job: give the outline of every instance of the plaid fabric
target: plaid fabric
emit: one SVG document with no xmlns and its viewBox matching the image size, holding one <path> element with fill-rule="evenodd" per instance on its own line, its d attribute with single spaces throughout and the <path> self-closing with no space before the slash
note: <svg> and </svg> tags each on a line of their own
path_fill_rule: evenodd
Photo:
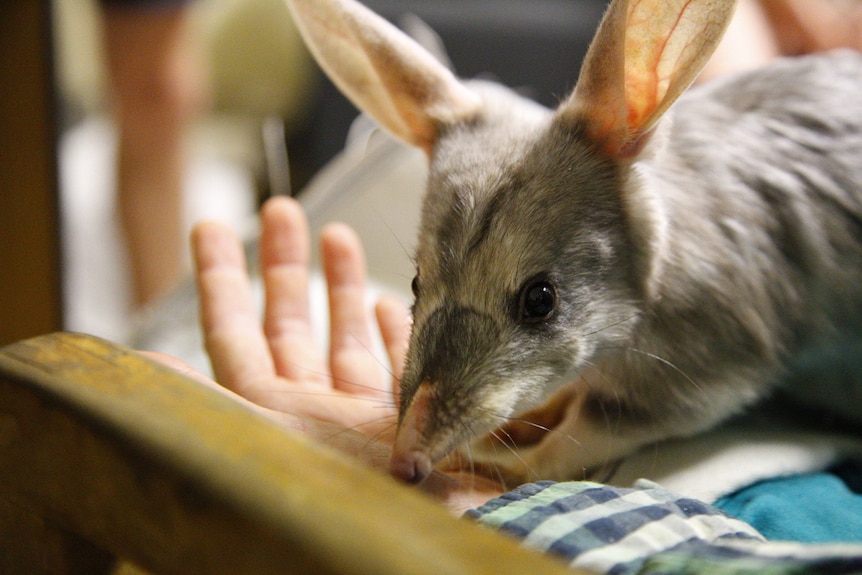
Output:
<svg viewBox="0 0 862 575">
<path fill-rule="evenodd" d="M 542 483 L 527 484 L 466 514 L 483 524 L 520 538 L 526 546 L 562 557 L 572 566 L 610 575 L 657 574 L 676 575 L 688 574 L 709 575 L 763 574 L 768 575 L 862 573 L 862 545 L 809 545 L 794 543 L 767 542 L 752 526 L 728 516 L 704 502 L 675 495 L 650 482 L 641 481 L 632 489 L 617 488 L 588 482 Z"/>
</svg>

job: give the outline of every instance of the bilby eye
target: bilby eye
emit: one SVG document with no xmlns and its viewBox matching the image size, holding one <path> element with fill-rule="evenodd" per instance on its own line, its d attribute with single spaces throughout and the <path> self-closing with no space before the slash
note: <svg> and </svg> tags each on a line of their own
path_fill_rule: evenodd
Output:
<svg viewBox="0 0 862 575">
<path fill-rule="evenodd" d="M 548 320 L 553 314 L 557 307 L 557 294 L 554 285 L 545 276 L 529 280 L 521 290 L 519 303 L 518 320 L 523 323 L 534 324 Z"/>
<path fill-rule="evenodd" d="M 420 290 L 420 285 L 419 276 L 418 272 L 413 278 L 411 284 L 411 289 L 413 294 L 415 298 L 418 298 Z"/>
</svg>

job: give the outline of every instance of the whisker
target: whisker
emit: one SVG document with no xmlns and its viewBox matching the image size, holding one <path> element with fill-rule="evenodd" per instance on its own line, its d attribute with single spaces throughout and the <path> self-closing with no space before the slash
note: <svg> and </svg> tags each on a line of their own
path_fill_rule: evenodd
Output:
<svg viewBox="0 0 862 575">
<path fill-rule="evenodd" d="M 284 395 L 294 395 L 308 397 L 318 397 L 329 398 L 334 396 L 336 392 L 332 390 L 323 390 L 319 391 L 290 389 L 273 389 L 266 390 L 270 393 Z M 362 402 L 377 403 L 382 408 L 393 408 L 397 407 L 394 402 L 379 398 L 361 395 L 346 394 L 338 395 L 339 399 L 347 399 Z"/>
<path fill-rule="evenodd" d="M 697 390 L 701 392 L 704 392 L 703 388 L 692 378 L 672 362 L 656 354 L 635 348 L 629 348 L 629 351 L 643 355 L 659 362 L 669 367 L 680 375 Z"/>
<path fill-rule="evenodd" d="M 511 418 L 511 421 L 513 421 L 528 425 L 547 433 L 554 433 L 558 434 L 576 446 L 581 447 L 582 445 L 578 439 L 567 433 L 564 433 L 558 429 L 549 427 L 521 418 Z"/>
<path fill-rule="evenodd" d="M 385 417 L 378 419 L 373 422 L 376 423 L 389 419 L 391 420 L 389 424 L 384 427 L 380 428 L 376 433 L 369 435 L 369 443 L 372 441 L 377 441 L 385 435 L 393 431 L 391 430 L 397 429 L 397 415 L 393 415 Z M 394 436 L 394 433 L 391 434 Z"/>
<path fill-rule="evenodd" d="M 643 310 L 639 310 L 631 315 L 613 323 L 608 324 L 592 332 L 589 332 L 583 335 L 586 337 L 595 335 L 628 322 L 644 314 Z"/>
<path fill-rule="evenodd" d="M 462 443 L 461 447 L 453 452 L 453 456 L 457 458 L 456 462 L 456 469 L 465 469 L 464 461 L 465 457 L 469 473 L 472 483 L 471 487 L 475 487 L 475 478 L 480 475 L 491 478 L 491 472 L 495 473 L 497 482 L 503 483 L 503 476 L 496 462 L 492 460 L 488 461 L 479 460 L 474 456 L 472 442 L 468 440 Z M 480 437 L 472 425 L 463 421 L 460 425 L 462 429 L 464 437 Z M 482 464 L 483 468 L 480 470 L 477 469 L 477 463 Z"/>
<path fill-rule="evenodd" d="M 376 441 L 396 426 L 395 417 L 390 415 L 370 420 L 369 421 L 345 427 L 334 432 L 322 439 L 326 441 L 330 440 L 350 432 L 358 432 L 363 434 L 366 438 L 363 450 Z M 361 432 L 361 428 L 385 422 L 390 419 L 389 425 L 382 427 L 373 434 L 367 435 Z"/>
<path fill-rule="evenodd" d="M 382 224 L 383 224 L 409 261 L 415 266 L 416 261 L 413 253 L 407 249 L 407 247 L 382 215 L 375 208 L 374 213 Z"/>
<path fill-rule="evenodd" d="M 683 370 L 670 361 L 654 353 L 632 347 L 620 346 L 603 346 L 598 349 L 600 350 L 626 350 L 652 359 L 670 368 L 681 376 L 698 391 L 704 392 L 703 387 Z"/>
<path fill-rule="evenodd" d="M 542 479 L 536 471 L 521 454 L 517 444 L 509 434 L 505 430 L 498 429 L 489 433 L 493 437 L 511 453 L 524 467 L 530 475 L 537 479 Z M 497 432 L 502 431 L 507 436 L 505 441 Z M 497 478 L 500 479 L 501 483 L 504 483 L 504 478 L 501 476 Z"/>
<path fill-rule="evenodd" d="M 350 335 L 359 346 L 363 348 L 368 354 L 383 370 L 394 381 L 400 382 L 389 363 L 380 358 L 377 354 L 357 337 L 353 334 Z M 379 389 L 351 382 L 342 378 L 337 378 L 333 377 L 333 382 L 337 382 L 340 384 L 354 386 L 375 391 L 386 391 L 386 389 Z"/>
<path fill-rule="evenodd" d="M 387 385 L 382 388 L 360 383 L 342 378 L 332 378 L 333 382 L 337 381 L 342 384 L 378 393 L 388 393 Z M 325 379 L 332 376 L 328 372 L 315 369 L 290 361 L 290 365 L 309 374 Z M 371 354 L 384 370 L 391 378 L 396 379 L 392 371 L 378 358 Z"/>
<path fill-rule="evenodd" d="M 476 471 L 475 460 L 473 456 L 471 443 L 469 441 L 464 444 L 465 454 L 469 468 L 471 480 L 476 477 Z M 461 469 L 463 465 L 462 458 L 462 452 L 459 450 L 455 450 L 455 455 L 458 459 L 457 464 L 457 468 Z M 471 487 L 475 485 L 474 481 Z"/>
<path fill-rule="evenodd" d="M 595 374 L 609 384 L 605 387 L 612 391 L 614 401 L 618 407 L 622 406 L 624 402 L 620 397 L 617 387 L 605 373 L 601 369 L 599 365 L 588 361 L 584 363 L 593 370 L 590 372 Z M 619 417 L 613 418 L 608 411 L 604 402 L 600 402 L 604 422 L 609 432 L 614 433 L 618 432 L 618 427 L 620 423 Z M 588 387 L 592 387 L 592 382 L 586 378 L 581 379 Z"/>
<path fill-rule="evenodd" d="M 546 434 L 558 431 L 556 429 L 519 417 L 511 417 L 506 419 L 510 422 L 514 422 L 540 430 Z M 505 429 L 501 429 L 506 435 L 512 445 L 517 446 L 517 442 L 512 437 L 510 433 L 505 431 Z"/>
</svg>

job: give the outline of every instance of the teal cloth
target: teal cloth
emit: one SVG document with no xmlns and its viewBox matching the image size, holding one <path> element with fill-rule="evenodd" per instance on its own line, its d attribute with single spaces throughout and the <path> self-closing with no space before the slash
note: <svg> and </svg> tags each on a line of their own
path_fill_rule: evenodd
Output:
<svg viewBox="0 0 862 575">
<path fill-rule="evenodd" d="M 857 575 L 862 574 L 862 544 L 823 544 L 769 541 L 748 525 L 703 502 L 668 492 L 655 484 L 641 480 L 632 488 L 622 488 L 585 482 L 542 482 L 524 485 L 466 514 L 481 524 L 521 539 L 524 546 L 559 557 L 572 567 L 604 575 Z"/>
<path fill-rule="evenodd" d="M 769 540 L 817 543 L 862 542 L 862 494 L 858 493 L 862 466 L 856 463 L 846 463 L 830 471 L 770 479 L 754 484 L 718 500 L 713 505 L 726 513 L 751 525 Z"/>
</svg>

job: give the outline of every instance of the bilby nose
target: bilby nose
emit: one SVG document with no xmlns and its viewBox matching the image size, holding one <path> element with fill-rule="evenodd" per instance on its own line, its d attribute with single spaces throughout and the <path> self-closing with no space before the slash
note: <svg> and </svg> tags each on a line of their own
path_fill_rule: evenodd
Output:
<svg viewBox="0 0 862 575">
<path fill-rule="evenodd" d="M 431 459 L 428 454 L 422 451 L 410 451 L 406 452 L 394 452 L 390 462 L 390 472 L 395 478 L 410 484 L 420 484 L 431 472 L 433 467 Z"/>
<path fill-rule="evenodd" d="M 426 429 L 429 417 L 429 403 L 431 399 L 432 391 L 430 386 L 426 381 L 417 390 L 400 423 L 396 436 L 390 461 L 390 473 L 397 479 L 413 484 L 417 484 L 424 480 L 431 472 L 433 465 L 432 459 L 424 445 Z"/>
</svg>

